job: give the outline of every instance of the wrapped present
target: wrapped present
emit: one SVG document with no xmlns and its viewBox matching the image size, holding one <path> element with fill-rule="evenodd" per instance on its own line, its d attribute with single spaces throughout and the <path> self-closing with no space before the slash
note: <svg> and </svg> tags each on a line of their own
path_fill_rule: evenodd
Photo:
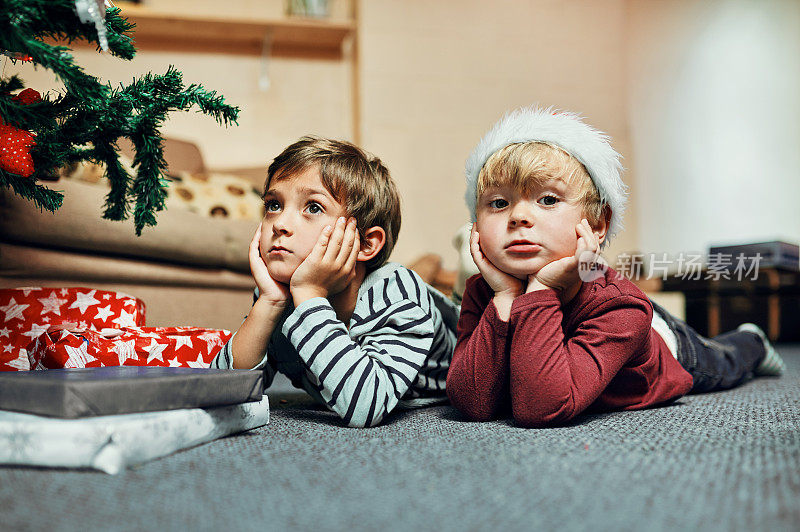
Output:
<svg viewBox="0 0 800 532">
<path fill-rule="evenodd" d="M 0 374 L 0 412 L 6 410 L 59 418 L 74 418 L 229 405 L 261 400 L 263 389 L 263 374 L 259 371 L 202 368 L 152 367 L 117 367 L 56 369 L 47 371 L 8 372 Z"/>
<path fill-rule="evenodd" d="M 69 323 L 79 328 L 90 329 L 114 328 L 145 325 L 145 303 L 139 299 L 124 293 L 78 287 L 68 288 L 24 288 L 0 290 L 0 371 L 29 370 L 29 363 L 26 347 L 51 326 Z"/>
<path fill-rule="evenodd" d="M 190 327 L 126 327 L 114 329 L 108 328 L 98 330 L 59 326 L 52 326 L 31 342 L 27 347 L 30 369 L 49 369 L 118 366 L 150 366 L 207 368 L 214 357 L 231 336 L 230 331 Z"/>
<path fill-rule="evenodd" d="M 269 400 L 265 394 L 260 401 L 207 408 L 195 408 L 72 419 L 62 419 L 0 410 L 0 464 L 18 464 L 32 466 L 81 468 L 90 467 L 113 475 L 129 467 L 228 435 L 269 424 Z"/>
</svg>

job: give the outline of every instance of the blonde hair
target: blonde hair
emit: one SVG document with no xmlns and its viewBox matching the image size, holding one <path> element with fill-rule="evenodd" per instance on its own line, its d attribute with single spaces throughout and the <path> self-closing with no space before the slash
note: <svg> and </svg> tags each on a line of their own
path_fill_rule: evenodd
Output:
<svg viewBox="0 0 800 532">
<path fill-rule="evenodd" d="M 605 205 L 602 201 L 597 189 L 583 164 L 560 148 L 546 143 L 538 142 L 526 142 L 507 145 L 492 154 L 481 169 L 477 180 L 477 194 L 478 198 L 487 188 L 508 186 L 524 194 L 530 194 L 535 187 L 540 187 L 548 180 L 560 180 L 569 185 L 575 185 L 576 195 L 568 199 L 583 205 L 583 214 L 594 228 L 599 223 L 604 215 Z"/>
<path fill-rule="evenodd" d="M 354 217 L 361 237 L 366 229 L 377 226 L 383 228 L 385 235 L 385 242 L 381 250 L 365 264 L 368 271 L 374 270 L 387 262 L 398 237 L 401 221 L 401 214 L 399 194 L 386 166 L 380 160 L 348 142 L 309 136 L 305 136 L 286 148 L 270 164 L 264 190 L 268 190 L 272 181 L 288 177 L 316 165 L 319 169 L 323 185 L 344 208 L 348 216 Z"/>
</svg>

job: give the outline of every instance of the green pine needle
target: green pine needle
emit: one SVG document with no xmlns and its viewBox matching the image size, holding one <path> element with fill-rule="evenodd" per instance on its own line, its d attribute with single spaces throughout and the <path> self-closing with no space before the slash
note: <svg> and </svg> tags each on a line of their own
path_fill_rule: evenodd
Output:
<svg viewBox="0 0 800 532">
<path fill-rule="evenodd" d="M 33 202 L 39 209 L 54 212 L 61 207 L 63 199 L 63 194 L 55 191 L 36 183 L 30 178 L 24 177 L 5 171 L 0 167 L 0 188 L 10 188 L 18 195 Z"/>
</svg>

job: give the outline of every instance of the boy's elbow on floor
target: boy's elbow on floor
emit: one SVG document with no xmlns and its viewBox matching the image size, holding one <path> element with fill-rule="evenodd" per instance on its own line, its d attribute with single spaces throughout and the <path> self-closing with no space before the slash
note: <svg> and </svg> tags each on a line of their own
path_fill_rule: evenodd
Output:
<svg viewBox="0 0 800 532">
<path fill-rule="evenodd" d="M 487 409 L 483 409 L 474 407 L 470 408 L 456 407 L 471 421 L 482 422 L 487 421 L 491 421 L 494 417 L 493 412 Z"/>
<path fill-rule="evenodd" d="M 451 393 L 448 387 L 447 395 L 452 405 L 467 418 L 471 421 L 489 421 L 493 419 L 494 415 L 493 409 L 474 400 L 464 400 L 457 394 Z"/>
<path fill-rule="evenodd" d="M 375 425 L 366 424 L 368 423 L 364 422 L 366 421 L 352 420 L 347 423 L 348 428 L 368 428 Z M 376 425 L 377 423 L 374 424 Z"/>
<path fill-rule="evenodd" d="M 380 411 L 374 413 L 371 418 L 361 416 L 357 417 L 353 417 L 346 421 L 348 428 L 371 428 L 380 425 L 388 413 L 389 412 Z"/>
<path fill-rule="evenodd" d="M 349 428 L 369 428 L 374 427 L 380 424 L 383 420 L 383 416 L 373 418 L 372 420 L 362 419 L 351 419 L 348 421 L 346 423 Z"/>
<path fill-rule="evenodd" d="M 560 405 L 553 405 L 553 409 L 541 408 L 536 409 L 527 407 L 522 407 L 512 404 L 512 414 L 514 420 L 517 426 L 528 428 L 544 427 L 564 423 L 569 421 L 574 418 L 576 414 L 570 402 Z"/>
</svg>

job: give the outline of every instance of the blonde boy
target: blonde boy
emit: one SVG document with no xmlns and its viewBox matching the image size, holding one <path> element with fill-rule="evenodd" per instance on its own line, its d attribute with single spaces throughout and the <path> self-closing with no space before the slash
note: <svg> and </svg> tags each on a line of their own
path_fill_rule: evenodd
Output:
<svg viewBox="0 0 800 532">
<path fill-rule="evenodd" d="M 278 371 L 338 415 L 350 426 L 361 427 L 377 425 L 398 405 L 417 406 L 446 399 L 444 391 L 446 375 L 455 341 L 456 309 L 446 298 L 423 282 L 413 271 L 387 261 L 396 241 L 401 221 L 399 196 L 385 165 L 350 143 L 305 136 L 285 149 L 269 166 L 264 195 L 266 213 L 249 247 L 250 267 L 257 287 L 251 312 L 210 366 L 264 370 L 268 387 Z"/>
<path fill-rule="evenodd" d="M 501 119 L 477 146 L 467 162 L 467 202 L 475 221 L 470 240 L 471 254 L 480 273 L 468 280 L 463 298 L 457 342 L 447 382 L 447 392 L 453 404 L 472 419 L 486 420 L 509 411 L 520 426 L 536 426 L 565 422 L 588 410 L 639 409 L 670 402 L 689 392 L 702 392 L 734 387 L 755 374 L 778 374 L 783 364 L 760 329 L 750 323 L 709 341 L 652 303 L 640 290 L 609 267 L 598 267 L 599 251 L 620 228 L 627 194 L 620 175 L 619 155 L 611 148 L 608 137 L 582 122 L 576 114 L 532 107 L 518 110 Z"/>
</svg>

